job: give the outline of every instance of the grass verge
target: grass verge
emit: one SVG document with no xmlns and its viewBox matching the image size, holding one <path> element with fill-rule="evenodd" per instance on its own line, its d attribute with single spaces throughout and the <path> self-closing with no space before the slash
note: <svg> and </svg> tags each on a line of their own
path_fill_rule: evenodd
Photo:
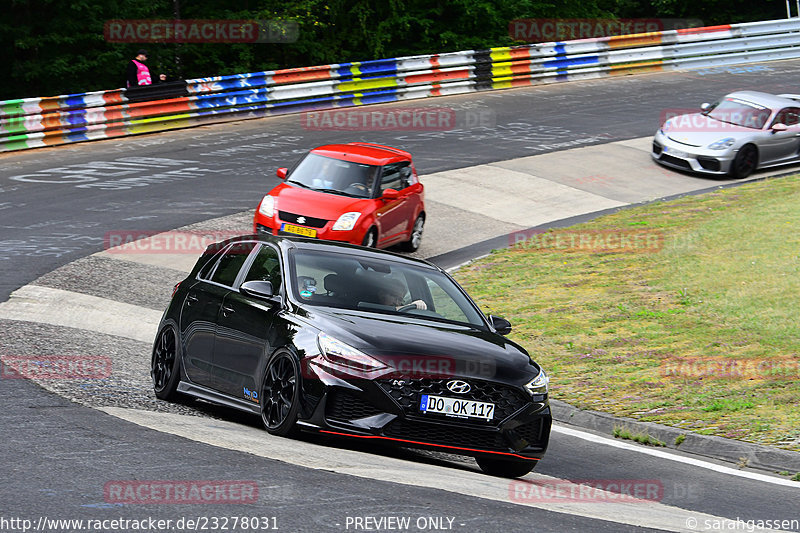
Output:
<svg viewBox="0 0 800 533">
<path fill-rule="evenodd" d="M 585 224 L 540 234 L 511 236 L 516 244 L 460 269 L 454 276 L 489 313 L 504 316 L 515 325 L 510 338 L 523 345 L 551 376 L 551 396 L 577 406 L 683 428 L 689 430 L 800 451 L 800 248 L 800 177 L 792 176 L 620 211 Z"/>
</svg>

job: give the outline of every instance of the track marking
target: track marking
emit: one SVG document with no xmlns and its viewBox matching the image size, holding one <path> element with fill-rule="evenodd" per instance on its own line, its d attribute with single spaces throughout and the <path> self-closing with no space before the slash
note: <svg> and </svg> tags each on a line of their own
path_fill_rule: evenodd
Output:
<svg viewBox="0 0 800 533">
<path fill-rule="evenodd" d="M 720 473 L 783 486 L 792 487 L 800 489 L 800 483 L 790 480 L 757 473 L 740 470 L 726 466 L 650 448 L 600 436 L 554 423 L 552 427 L 552 431 L 591 442 L 596 444 L 600 443 L 606 446 L 613 447 L 635 452 L 706 469 Z"/>
</svg>

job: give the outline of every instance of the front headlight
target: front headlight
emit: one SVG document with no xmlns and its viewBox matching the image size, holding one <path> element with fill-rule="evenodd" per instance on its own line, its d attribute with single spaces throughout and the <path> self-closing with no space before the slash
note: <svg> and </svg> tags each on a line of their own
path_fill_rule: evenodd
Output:
<svg viewBox="0 0 800 533">
<path fill-rule="evenodd" d="M 274 196 L 268 195 L 263 197 L 258 210 L 261 215 L 271 218 L 274 215 L 276 200 Z"/>
<path fill-rule="evenodd" d="M 332 337 L 321 331 L 318 336 L 318 343 L 322 354 L 325 359 L 331 363 L 338 365 L 365 372 L 369 372 L 388 368 L 383 363 Z"/>
<path fill-rule="evenodd" d="M 735 143 L 735 139 L 731 138 L 724 138 L 709 145 L 708 148 L 714 150 L 721 150 L 729 148 Z"/>
<path fill-rule="evenodd" d="M 355 225 L 361 214 L 360 212 L 348 212 L 341 215 L 337 220 L 331 230 L 340 231 L 348 231 L 353 229 Z"/>
<path fill-rule="evenodd" d="M 525 387 L 531 395 L 546 395 L 548 392 L 549 378 L 542 368 L 539 373 L 535 378 L 525 385 Z"/>
</svg>

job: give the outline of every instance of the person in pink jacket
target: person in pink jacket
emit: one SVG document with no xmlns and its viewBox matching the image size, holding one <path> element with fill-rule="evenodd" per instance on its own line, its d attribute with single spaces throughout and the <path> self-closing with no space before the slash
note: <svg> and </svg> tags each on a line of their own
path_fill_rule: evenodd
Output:
<svg viewBox="0 0 800 533">
<path fill-rule="evenodd" d="M 127 87 L 143 86 L 152 84 L 152 79 L 149 69 L 145 63 L 147 60 L 147 51 L 141 48 L 137 53 L 136 57 L 128 63 L 126 70 L 126 77 Z M 163 73 L 159 77 L 159 81 L 165 81 L 166 77 Z"/>
</svg>

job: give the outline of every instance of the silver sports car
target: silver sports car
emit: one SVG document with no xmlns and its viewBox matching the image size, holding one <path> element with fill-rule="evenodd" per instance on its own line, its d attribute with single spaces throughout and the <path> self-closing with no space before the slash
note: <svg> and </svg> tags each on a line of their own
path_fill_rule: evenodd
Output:
<svg viewBox="0 0 800 533">
<path fill-rule="evenodd" d="M 694 172 L 718 175 L 729 175 L 735 178 L 745 178 L 756 169 L 800 161 L 800 95 L 788 94 L 776 95 L 753 91 L 739 91 L 727 95 L 714 104 L 703 104 L 700 112 L 666 117 L 665 121 L 654 137 L 651 156 L 659 163 L 671 167 Z"/>
</svg>

